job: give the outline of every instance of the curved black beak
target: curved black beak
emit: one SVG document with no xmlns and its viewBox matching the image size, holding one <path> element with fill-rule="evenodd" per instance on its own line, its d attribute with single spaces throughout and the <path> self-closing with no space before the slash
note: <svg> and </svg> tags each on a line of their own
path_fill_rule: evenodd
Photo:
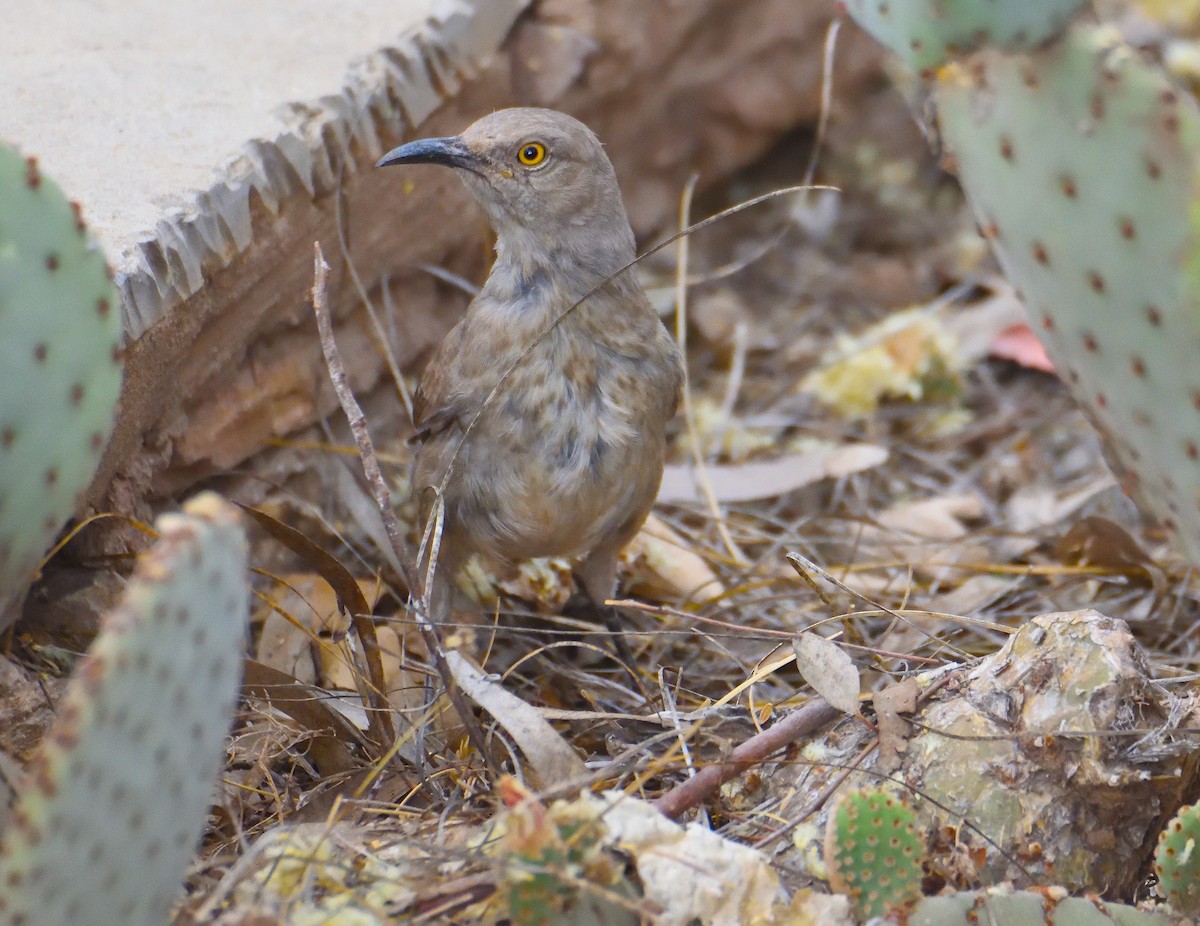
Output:
<svg viewBox="0 0 1200 926">
<path fill-rule="evenodd" d="M 477 160 L 460 137 L 444 137 L 415 140 L 400 146 L 387 153 L 375 164 L 376 168 L 398 164 L 435 164 L 478 171 Z"/>
</svg>

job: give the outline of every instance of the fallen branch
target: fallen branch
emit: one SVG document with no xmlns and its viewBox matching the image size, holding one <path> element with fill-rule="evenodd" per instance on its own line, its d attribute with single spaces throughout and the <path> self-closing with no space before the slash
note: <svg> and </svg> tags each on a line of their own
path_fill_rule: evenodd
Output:
<svg viewBox="0 0 1200 926">
<path fill-rule="evenodd" d="M 816 698 L 784 717 L 769 728 L 738 746 L 725 761 L 712 764 L 703 768 L 693 777 L 685 781 L 654 802 L 654 806 L 667 817 L 673 819 L 710 797 L 725 783 L 802 737 L 812 733 L 843 714 L 823 699 Z"/>
</svg>

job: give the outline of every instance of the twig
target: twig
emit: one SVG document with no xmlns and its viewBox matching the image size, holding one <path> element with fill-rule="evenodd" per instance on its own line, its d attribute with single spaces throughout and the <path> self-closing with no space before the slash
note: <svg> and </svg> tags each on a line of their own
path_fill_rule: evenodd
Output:
<svg viewBox="0 0 1200 926">
<path fill-rule="evenodd" d="M 701 623 L 726 630 L 730 634 L 758 640 L 777 640 L 789 642 L 795 638 L 797 632 L 790 630 L 775 630 L 767 628 L 750 628 L 742 623 L 726 621 L 664 605 L 644 602 L 634 599 L 608 599 L 604 604 L 616 608 L 634 610 L 655 616 L 672 617 L 691 623 Z M 903 652 L 895 652 L 869 646 L 844 642 L 839 644 L 850 650 L 885 658 L 907 660 L 918 664 L 941 665 L 944 660 Z M 872 616 L 893 612 L 873 610 L 861 612 L 843 612 L 810 625 L 807 629 L 828 623 L 861 616 Z M 899 612 L 919 616 L 956 620 L 963 620 L 954 615 L 946 615 L 933 612 L 911 610 Z"/>
<path fill-rule="evenodd" d="M 688 743 L 688 736 L 685 732 L 682 725 L 676 699 L 670 685 L 666 683 L 664 667 L 660 666 L 657 673 L 657 678 L 665 707 L 663 714 L 668 717 L 678 738 L 679 749 L 687 768 L 689 778 L 695 777 L 696 773 L 695 761 Z"/>
<path fill-rule="evenodd" d="M 336 226 L 341 254 L 348 272 L 370 320 L 376 336 L 378 345 L 408 416 L 412 421 L 414 408 L 412 395 L 402 375 L 389 338 L 376 309 L 358 272 L 349 245 L 344 201 L 346 189 L 343 180 L 346 164 L 345 160 L 340 160 L 338 165 L 337 194 L 334 199 Z M 386 306 L 390 292 L 385 276 L 382 292 Z"/>
<path fill-rule="evenodd" d="M 823 49 L 821 93 L 817 130 L 811 154 L 804 175 L 804 183 L 809 186 L 813 183 L 819 154 L 826 134 L 832 99 L 833 69 L 837 38 L 841 25 L 841 19 L 835 18 L 830 23 L 826 33 Z"/>
<path fill-rule="evenodd" d="M 972 656 L 955 645 L 920 627 L 904 615 L 905 608 L 891 609 L 875 601 L 866 595 L 854 589 L 799 553 L 793 551 L 786 554 L 786 560 L 828 608 L 838 610 L 818 583 L 814 575 L 833 585 L 845 593 L 871 606 L 873 610 L 889 615 L 895 621 L 915 630 L 932 642 L 945 647 L 965 662 Z"/>
<path fill-rule="evenodd" d="M 723 445 L 731 423 L 741 386 L 744 378 L 749 344 L 749 326 L 745 320 L 740 320 L 735 323 L 732 334 L 733 347 L 726 387 L 717 416 L 718 425 L 712 438 L 711 445 L 714 457 Z M 749 562 L 738 565 L 748 566 Z"/>
<path fill-rule="evenodd" d="M 743 566 L 748 563 L 745 554 L 735 543 L 730 533 L 707 471 L 704 450 L 697 430 L 691 395 L 690 377 L 685 363 L 682 396 L 682 408 L 695 468 L 696 480 L 723 544 L 736 565 Z M 690 228 L 690 212 L 692 199 L 699 176 L 693 172 L 681 195 L 679 219 L 681 232 L 677 244 L 676 281 L 676 339 L 681 355 L 687 357 L 687 273 L 690 236 L 682 233 Z"/>
<path fill-rule="evenodd" d="M 314 279 L 312 297 L 320 341 L 333 386 L 358 447 L 364 473 L 382 517 L 386 534 L 400 563 L 404 579 L 408 586 L 419 631 L 451 701 L 460 716 L 472 745 L 483 758 L 491 772 L 496 773 L 482 730 L 454 678 L 436 629 L 428 617 L 423 583 L 415 561 L 403 539 L 394 513 L 390 491 L 381 471 L 365 417 L 349 386 L 347 377 L 333 334 L 326 293 L 328 270 L 319 242 L 314 242 Z M 356 620 L 355 627 L 364 643 L 372 678 L 380 697 L 385 690 L 381 662 L 373 624 L 366 615 L 362 622 Z M 380 678 L 374 678 L 377 664 Z"/>
<path fill-rule="evenodd" d="M 656 808 L 669 818 L 675 818 L 712 795 L 725 783 L 801 737 L 812 733 L 828 722 L 842 716 L 841 712 L 827 703 L 824 699 L 816 698 L 786 716 L 766 730 L 736 747 L 725 761 L 706 766 L 693 777 L 674 788 L 655 802 Z"/>
</svg>

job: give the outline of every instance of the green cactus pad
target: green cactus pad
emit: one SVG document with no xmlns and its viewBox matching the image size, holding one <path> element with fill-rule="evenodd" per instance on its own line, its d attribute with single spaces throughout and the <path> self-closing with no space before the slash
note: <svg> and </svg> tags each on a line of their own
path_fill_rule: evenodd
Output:
<svg viewBox="0 0 1200 926">
<path fill-rule="evenodd" d="M 159 540 L 141 561 L 120 605 L 106 617 L 100 634 L 71 681 L 55 722 L 29 772 L 30 786 L 18 802 L 0 848 L 0 926 L 67 926 L 82 923 L 163 926 L 206 821 L 239 683 L 243 637 L 249 605 L 245 542 L 236 510 L 212 494 L 199 496 L 179 515 L 166 515 L 158 520 Z"/>
<path fill-rule="evenodd" d="M 968 52 L 985 44 L 1007 49 L 1031 49 L 1059 33 L 1084 0 L 910 0 L 845 0 L 846 11 L 868 32 L 914 70 L 923 71 L 940 66 L 958 54 Z"/>
<path fill-rule="evenodd" d="M 48 546 L 77 508 L 80 496 L 90 483 L 110 434 L 121 381 L 119 350 L 121 334 L 120 304 L 102 253 L 91 243 L 77 209 L 32 160 L 0 144 L 0 379 L 4 383 L 0 393 L 0 630 L 15 618 L 10 604 L 23 592 Z"/>
<path fill-rule="evenodd" d="M 1200 914 L 1200 805 L 1191 805 L 1181 809 L 1160 834 L 1155 859 L 1155 872 L 1159 879 L 1159 893 L 1166 898 L 1175 911 L 1192 915 Z"/>
<path fill-rule="evenodd" d="M 1162 914 L 1139 911 L 1127 905 L 1105 903 L 1093 899 L 1067 897 L 1062 889 L 1048 888 L 1040 890 L 1018 891 L 1002 888 L 994 888 L 984 891 L 961 892 L 945 896 L 925 898 L 909 911 L 899 911 L 886 918 L 885 922 L 916 926 L 978 926 L 985 923 L 997 926 L 1172 926 L 1180 922 Z"/>
<path fill-rule="evenodd" d="M 894 795 L 882 790 L 850 791 L 840 798 L 829 818 L 826 832 L 825 857 L 830 876 L 830 885 L 834 890 L 848 895 L 857 915 L 863 919 L 879 916 L 920 896 L 922 843 L 916 832 L 913 812 Z"/>
<path fill-rule="evenodd" d="M 1005 272 L 1024 298 L 1062 376 L 1111 441 L 1114 459 L 1128 486 L 1179 539 L 1184 553 L 1200 562 L 1200 329 L 1200 279 L 1196 232 L 1200 216 L 1195 167 L 1200 145 L 1200 110 L 1191 96 L 1179 91 L 1106 29 L 1074 29 L 1063 42 L 1026 56 L 982 51 L 966 66 L 939 71 L 935 95 L 940 126 L 984 235 L 990 239 Z"/>
</svg>

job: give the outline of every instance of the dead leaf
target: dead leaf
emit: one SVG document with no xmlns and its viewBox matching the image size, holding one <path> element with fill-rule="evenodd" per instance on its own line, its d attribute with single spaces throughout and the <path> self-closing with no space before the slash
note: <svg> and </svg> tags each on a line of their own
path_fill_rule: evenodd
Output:
<svg viewBox="0 0 1200 926">
<path fill-rule="evenodd" d="M 847 549 L 839 551 L 842 557 L 855 557 L 862 561 L 894 561 L 910 564 L 916 576 L 941 584 L 958 582 L 962 573 L 953 567 L 955 563 L 991 561 L 990 548 L 982 542 L 966 542 L 968 529 L 963 522 L 984 516 L 984 507 L 979 497 L 971 493 L 958 493 L 896 504 L 878 514 L 873 521 L 857 528 Z M 869 595 L 883 594 L 886 590 L 877 588 L 872 593 L 869 581 L 862 574 L 847 578 L 847 583 Z M 879 576 L 887 580 L 889 587 L 895 577 Z"/>
<path fill-rule="evenodd" d="M 887 509 L 878 516 L 877 520 L 881 526 L 925 539 L 936 540 L 955 540 L 966 532 L 961 520 L 981 518 L 984 513 L 984 506 L 978 496 L 972 493 L 960 493 L 898 504 Z"/>
<path fill-rule="evenodd" d="M 879 741 L 876 769 L 885 775 L 900 769 L 903 755 L 907 750 L 909 738 L 912 734 L 912 726 L 909 720 L 916 710 L 919 691 L 919 686 L 916 678 L 909 678 L 875 693 L 871 698 L 876 709 Z"/>
<path fill-rule="evenodd" d="M 960 615 L 969 615 L 978 613 L 1020 584 L 1020 579 L 1009 576 L 978 575 L 970 578 L 957 587 L 934 597 L 928 606 L 929 611 Z M 893 648 L 880 643 L 881 648 Z"/>
<path fill-rule="evenodd" d="M 329 584 L 314 572 L 279 575 L 275 587 L 265 593 L 267 611 L 255 651 L 255 657 L 259 662 L 287 673 L 303 683 L 314 684 L 318 681 L 313 657 L 318 647 L 336 645 L 343 639 L 350 626 L 349 617 L 338 607 L 338 598 Z M 364 596 L 376 597 L 378 584 L 371 580 L 359 580 Z M 329 686 L 354 689 L 354 683 L 332 682 L 327 674 L 321 680 Z"/>
<path fill-rule="evenodd" d="M 394 625 L 385 625 L 377 628 L 388 701 L 392 708 L 403 716 L 410 717 L 426 704 L 427 696 L 425 681 L 428 671 L 419 668 L 419 662 L 426 658 L 424 640 L 412 625 L 401 625 L 403 636 Z"/>
<path fill-rule="evenodd" d="M 858 671 L 851 657 L 836 643 L 814 632 L 803 632 L 792 640 L 797 659 L 797 667 L 806 682 L 833 707 L 849 715 L 859 715 L 860 680 Z"/>
<path fill-rule="evenodd" d="M 691 549 L 687 541 L 659 518 L 651 514 L 626 550 L 626 554 L 637 560 L 638 578 L 649 586 L 652 597 L 665 600 L 684 599 L 694 602 L 706 603 L 725 595 L 726 590 L 706 560 Z"/>
<path fill-rule="evenodd" d="M 356 769 L 359 764 L 353 757 L 352 746 L 365 749 L 366 743 L 361 733 L 342 715 L 325 704 L 326 695 L 318 689 L 300 683 L 287 674 L 253 660 L 244 660 L 243 692 L 248 696 L 263 699 L 280 712 L 287 715 L 313 734 L 310 755 L 321 774 L 326 776 Z"/>
<path fill-rule="evenodd" d="M 713 465 L 705 468 L 718 502 L 723 503 L 741 502 L 776 497 L 827 478 L 836 478 L 880 466 L 888 457 L 888 449 L 874 444 L 825 445 L 772 460 L 750 462 L 734 465 Z M 697 502 L 702 500 L 692 465 L 667 465 L 658 495 L 658 502 Z"/>
<path fill-rule="evenodd" d="M 371 613 L 371 609 L 355 578 L 342 564 L 339 560 L 316 544 L 300 531 L 262 511 L 245 505 L 238 505 L 259 526 L 273 538 L 302 559 L 311 569 L 322 577 L 334 590 L 346 610 L 353 614 L 365 615 Z"/>
<path fill-rule="evenodd" d="M 1115 522 L 1093 514 L 1081 519 L 1057 542 L 1055 553 L 1063 563 L 1071 565 L 1089 565 L 1112 571 L 1135 581 L 1156 587 L 1165 582 L 1160 569 L 1129 533 Z"/>
<path fill-rule="evenodd" d="M 579 799 L 597 807 L 597 814 L 607 830 L 609 840 L 633 862 L 644 889 L 644 898 L 663 912 L 657 923 L 703 923 L 709 926 L 728 926 L 767 921 L 767 913 L 782 896 L 778 876 L 762 852 L 725 838 L 697 822 L 681 826 L 668 819 L 652 805 L 618 790 Z"/>
<path fill-rule="evenodd" d="M 991 294 L 968 305 L 948 305 L 940 316 L 944 328 L 957 340 L 964 365 L 969 365 L 987 356 L 1000 333 L 1026 322 L 1027 317 L 1024 305 L 1016 296 L 1014 288 L 1002 277 L 994 277 L 981 281 L 983 286 L 991 290 Z"/>
<path fill-rule="evenodd" d="M 490 714 L 504 729 L 525 755 L 533 772 L 543 787 L 561 784 L 565 781 L 586 776 L 587 768 L 576 753 L 535 708 L 513 694 L 486 674 L 458 650 L 446 652 L 446 659 L 456 682 L 464 693 Z"/>
<path fill-rule="evenodd" d="M 1054 486 L 1039 482 L 1021 486 L 1015 490 L 1007 502 L 1004 522 L 1014 534 L 1033 534 L 1055 525 L 1083 509 L 1091 501 L 1115 486 L 1115 480 L 1110 474 L 1106 473 L 1091 480 L 1081 488 L 1064 495 Z"/>
<path fill-rule="evenodd" d="M 358 690 L 368 711 L 372 738 L 379 750 L 385 750 L 394 738 L 392 716 L 385 709 L 383 696 L 384 680 L 371 607 L 354 577 L 337 559 L 298 530 L 255 508 L 239 504 L 240 508 L 269 535 L 298 556 L 333 588 L 343 609 L 348 612 L 353 626 L 359 637 L 370 679 L 355 677 Z"/>
</svg>

